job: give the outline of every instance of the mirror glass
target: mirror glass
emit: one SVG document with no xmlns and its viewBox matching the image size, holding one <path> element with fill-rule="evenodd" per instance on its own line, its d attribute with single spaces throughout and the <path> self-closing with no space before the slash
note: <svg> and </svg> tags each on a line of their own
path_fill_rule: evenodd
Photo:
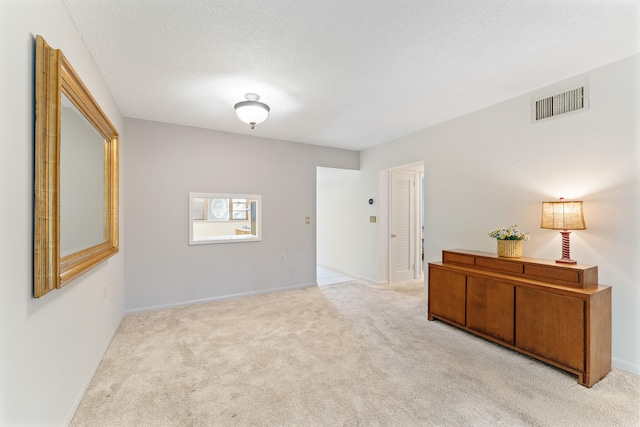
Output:
<svg viewBox="0 0 640 427">
<path fill-rule="evenodd" d="M 105 240 L 104 231 L 104 152 L 105 140 L 100 134 L 63 93 L 61 97 L 60 152 L 60 256 L 62 257 L 98 244 Z"/>
<path fill-rule="evenodd" d="M 189 197 L 189 245 L 261 241 L 262 232 L 261 217 L 261 195 L 255 195 L 220 193 L 200 193 L 190 192 Z"/>
</svg>

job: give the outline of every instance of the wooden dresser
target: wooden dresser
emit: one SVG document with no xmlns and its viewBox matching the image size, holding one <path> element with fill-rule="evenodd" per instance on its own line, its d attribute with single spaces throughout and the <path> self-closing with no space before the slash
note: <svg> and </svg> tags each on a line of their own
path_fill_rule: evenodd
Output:
<svg viewBox="0 0 640 427">
<path fill-rule="evenodd" d="M 590 387 L 611 371 L 611 287 L 598 284 L 597 266 L 557 264 L 553 261 L 525 258 L 503 258 L 491 253 L 463 250 L 443 250 L 442 262 L 428 264 L 428 320 L 437 319 L 577 375 L 579 384 Z"/>
</svg>

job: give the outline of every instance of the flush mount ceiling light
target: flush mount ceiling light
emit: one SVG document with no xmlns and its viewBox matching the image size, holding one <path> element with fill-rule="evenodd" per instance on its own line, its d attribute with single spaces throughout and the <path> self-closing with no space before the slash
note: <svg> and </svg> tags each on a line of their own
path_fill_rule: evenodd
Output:
<svg viewBox="0 0 640 427">
<path fill-rule="evenodd" d="M 261 102 L 259 102 L 260 96 L 254 93 L 248 93 L 245 95 L 246 101 L 242 101 L 235 104 L 234 108 L 239 119 L 244 122 L 250 125 L 252 130 L 256 125 L 265 121 L 269 115 L 270 109 L 268 105 Z"/>
</svg>

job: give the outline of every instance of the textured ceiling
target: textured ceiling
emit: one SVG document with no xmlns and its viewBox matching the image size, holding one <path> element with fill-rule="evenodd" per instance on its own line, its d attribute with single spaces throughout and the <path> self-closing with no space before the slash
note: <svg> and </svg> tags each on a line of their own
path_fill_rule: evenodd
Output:
<svg viewBox="0 0 640 427">
<path fill-rule="evenodd" d="M 112 92 L 124 116 L 293 141 L 359 150 L 375 146 L 639 52 L 639 0 L 241 0 L 63 0 L 81 35 Z M 233 107 L 248 92 L 256 92 L 271 108 L 270 118 L 253 130 L 236 118 Z"/>
</svg>

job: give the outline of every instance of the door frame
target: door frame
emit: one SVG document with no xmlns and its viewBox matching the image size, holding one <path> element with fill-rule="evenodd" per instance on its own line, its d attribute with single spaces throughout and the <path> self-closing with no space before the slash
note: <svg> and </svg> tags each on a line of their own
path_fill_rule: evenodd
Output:
<svg viewBox="0 0 640 427">
<path fill-rule="evenodd" d="M 391 256 L 390 252 L 391 244 L 391 201 L 390 197 L 391 171 L 399 171 L 416 173 L 415 198 L 414 204 L 416 211 L 414 216 L 415 220 L 414 232 L 415 246 L 415 256 L 414 279 L 419 279 L 424 277 L 424 263 L 422 259 L 421 250 L 417 250 L 422 247 L 422 231 L 423 214 L 424 192 L 422 181 L 424 174 L 424 161 L 417 162 L 398 166 L 380 171 L 380 186 L 384 185 L 385 193 L 380 193 L 382 205 L 386 203 L 388 209 L 380 210 L 380 214 L 385 213 L 386 218 L 381 218 L 380 230 L 380 252 L 379 256 L 380 262 L 380 283 L 391 283 Z"/>
<path fill-rule="evenodd" d="M 413 170 L 394 169 L 389 171 L 388 176 L 388 190 L 389 194 L 388 213 L 389 216 L 388 227 L 389 232 L 387 232 L 389 252 L 388 250 L 389 260 L 389 282 L 393 283 L 397 281 L 401 281 L 415 279 L 417 267 L 416 261 L 417 243 L 416 235 L 417 231 L 416 203 L 417 195 L 416 183 L 418 178 L 418 172 Z M 393 250 L 394 241 L 396 236 L 397 230 L 393 223 L 394 219 L 393 210 L 394 212 L 394 185 L 394 175 L 401 174 L 405 176 L 409 176 L 410 180 L 413 184 L 409 191 L 409 206 L 408 210 L 410 219 L 409 230 L 409 261 L 410 267 L 402 272 L 410 273 L 411 277 L 401 279 L 393 277 L 395 272 Z"/>
</svg>

